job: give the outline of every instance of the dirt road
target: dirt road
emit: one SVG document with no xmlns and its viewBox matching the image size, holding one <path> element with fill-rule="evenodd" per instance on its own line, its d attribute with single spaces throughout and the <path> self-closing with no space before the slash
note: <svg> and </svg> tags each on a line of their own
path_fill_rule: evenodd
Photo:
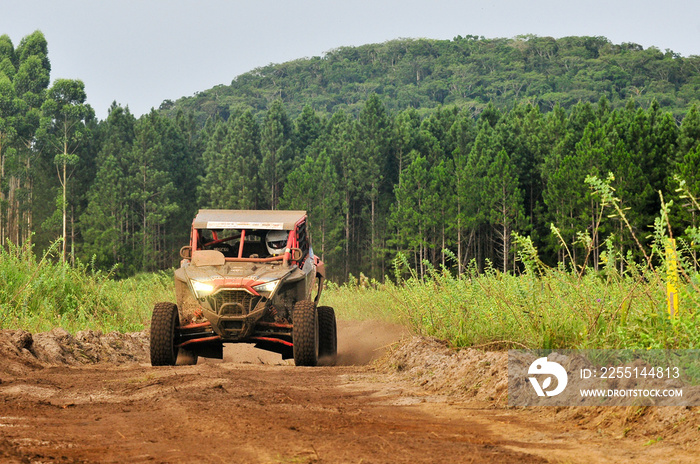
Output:
<svg viewBox="0 0 700 464">
<path fill-rule="evenodd" d="M 27 361 L 9 370 L 14 355 L 5 353 L 5 369 L 0 371 L 0 462 L 27 463 L 167 462 L 172 463 L 306 463 L 483 462 L 487 463 L 594 462 L 698 462 L 690 441 L 647 444 L 645 437 L 620 437 L 579 425 L 577 418 L 564 420 L 535 409 L 507 409 L 481 399 L 438 395 L 412 381 L 412 377 L 361 364 L 380 353 L 385 343 L 398 335 L 382 329 L 363 342 L 361 334 L 367 334 L 366 327 L 345 323 L 340 326 L 341 361 L 350 365 L 299 369 L 255 349 L 228 350 L 224 362 L 201 362 L 195 366 L 153 368 L 145 362 L 107 363 L 79 366 L 56 365 L 47 367 Z"/>
</svg>

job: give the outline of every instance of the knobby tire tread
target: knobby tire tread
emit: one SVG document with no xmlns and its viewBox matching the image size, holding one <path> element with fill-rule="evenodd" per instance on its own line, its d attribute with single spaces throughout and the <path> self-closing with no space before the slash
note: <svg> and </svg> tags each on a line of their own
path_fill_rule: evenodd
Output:
<svg viewBox="0 0 700 464">
<path fill-rule="evenodd" d="M 320 306 L 317 308 L 318 314 L 319 336 L 319 357 L 336 357 L 337 353 L 337 330 L 335 314 L 333 308 L 328 306 Z"/>
<path fill-rule="evenodd" d="M 167 302 L 155 303 L 151 321 L 150 337 L 150 357 L 152 366 L 174 366 L 177 360 L 178 350 L 175 346 L 175 334 L 176 328 L 179 322 L 179 318 L 177 306 L 173 303 Z"/>
<path fill-rule="evenodd" d="M 293 354 L 296 366 L 316 366 L 318 362 L 318 321 L 316 307 L 313 301 L 307 300 L 302 300 L 295 304 L 293 310 Z"/>
</svg>

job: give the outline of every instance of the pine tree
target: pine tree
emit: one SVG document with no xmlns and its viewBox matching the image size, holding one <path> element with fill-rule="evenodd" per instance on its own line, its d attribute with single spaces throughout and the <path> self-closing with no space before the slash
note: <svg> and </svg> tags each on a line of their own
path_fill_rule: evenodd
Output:
<svg viewBox="0 0 700 464">
<path fill-rule="evenodd" d="M 376 252 L 379 243 L 378 234 L 378 223 L 380 215 L 379 206 L 380 195 L 384 188 L 385 173 L 391 156 L 391 121 L 384 106 L 375 93 L 367 100 L 359 116 L 356 127 L 357 165 L 358 179 L 370 208 L 369 254 L 370 272 L 372 277 L 378 277 L 376 270 Z"/>
<path fill-rule="evenodd" d="M 494 227 L 499 245 L 499 253 L 504 273 L 508 271 L 509 264 L 510 240 L 512 232 L 524 219 L 524 213 L 522 193 L 519 187 L 519 180 L 517 176 L 517 169 L 506 151 L 502 149 L 496 156 L 493 162 L 489 167 L 487 176 L 488 180 L 485 186 L 485 196 L 489 199 L 488 210 L 489 220 Z"/>
<path fill-rule="evenodd" d="M 259 174 L 261 159 L 259 148 L 260 144 L 260 135 L 259 128 L 250 110 L 236 118 L 228 134 L 227 141 L 224 151 L 224 166 L 222 166 L 221 180 L 223 185 L 223 198 L 226 202 L 228 208 L 239 209 L 255 209 L 262 200 L 260 193 L 261 185 Z"/>
<path fill-rule="evenodd" d="M 133 271 L 135 254 L 127 246 L 135 225 L 130 211 L 128 185 L 129 168 L 127 154 L 131 151 L 135 135 L 134 131 L 135 119 L 127 109 L 117 105 L 115 101 L 110 108 L 108 116 L 101 128 L 104 135 L 102 146 L 97 156 L 97 173 L 88 193 L 88 203 L 85 211 L 80 218 L 80 227 L 83 240 L 83 257 L 90 262 L 93 258 L 97 266 L 103 269 L 110 269 L 116 265 L 120 266 L 117 270 L 118 275 L 127 275 Z"/>
<path fill-rule="evenodd" d="M 454 226 L 452 225 L 456 213 L 457 193 L 454 163 L 449 159 L 443 159 L 436 165 L 430 168 L 430 210 L 426 213 L 433 217 L 433 231 L 431 239 L 433 246 L 433 264 L 437 265 L 437 253 L 439 250 L 440 263 L 444 268 L 446 264 L 445 250 L 454 243 L 451 233 Z"/>
<path fill-rule="evenodd" d="M 395 144 L 393 151 L 397 168 L 397 176 L 413 161 L 408 155 L 413 151 L 418 149 L 420 132 L 420 118 L 414 107 L 401 112 L 394 118 L 393 133 L 393 140 Z M 392 180 L 393 185 L 399 181 L 398 177 Z"/>
<path fill-rule="evenodd" d="M 197 137 L 192 126 L 193 121 L 180 110 L 174 120 L 165 119 L 164 148 L 168 161 L 170 174 L 175 188 L 173 200 L 179 207 L 179 214 L 173 216 L 171 221 L 167 225 L 169 245 L 172 249 L 179 248 L 178 244 L 187 242 L 189 238 L 189 228 L 192 219 L 197 211 L 197 177 L 200 171 L 200 166 L 197 161 L 201 158 L 201 153 L 198 153 Z"/>
<path fill-rule="evenodd" d="M 281 100 L 275 100 L 270 107 L 264 118 L 261 131 L 261 144 L 262 162 L 260 171 L 264 186 L 268 193 L 268 201 L 264 202 L 272 209 L 276 209 L 278 204 L 287 173 L 295 167 L 295 159 L 292 140 L 292 125 L 288 118 L 285 108 Z"/>
<path fill-rule="evenodd" d="M 360 194 L 362 186 L 358 181 L 358 169 L 354 159 L 355 131 L 353 122 L 343 111 L 337 111 L 328 122 L 324 139 L 324 146 L 330 158 L 330 162 L 336 168 L 338 190 L 340 194 L 340 206 L 343 219 L 343 237 L 340 242 L 343 249 L 343 269 L 342 278 L 347 280 L 353 263 L 351 254 L 353 221 L 351 221 L 356 201 Z"/>
<path fill-rule="evenodd" d="M 309 217 L 313 242 L 316 246 L 315 253 L 320 255 L 321 259 L 331 264 L 336 263 L 341 266 L 342 259 L 336 259 L 336 255 L 341 252 L 340 239 L 342 227 L 341 206 L 341 192 L 338 188 L 338 175 L 331 161 L 331 157 L 326 148 L 321 148 L 318 154 L 314 148 L 307 150 L 307 155 L 303 164 L 290 173 L 280 205 L 285 208 L 307 210 Z"/>
<path fill-rule="evenodd" d="M 163 137 L 165 133 L 164 123 L 158 113 L 152 110 L 149 114 L 142 117 L 136 124 L 133 148 L 128 154 L 129 167 L 128 190 L 132 210 L 136 212 L 139 222 L 134 235 L 135 240 L 132 245 L 141 259 L 141 269 L 147 271 L 159 269 L 172 264 L 172 255 L 170 250 L 166 251 L 163 246 L 165 235 L 163 227 L 171 216 L 178 211 L 178 205 L 172 200 L 175 189 L 168 167 L 167 154 L 164 150 Z"/>
<path fill-rule="evenodd" d="M 0 209 L 0 243 L 4 244 L 8 231 L 8 214 L 6 206 L 8 194 L 8 183 L 6 177 L 6 172 L 9 166 L 8 158 L 12 164 L 16 158 L 17 148 L 17 133 L 16 129 L 19 106 L 19 101 L 16 97 L 12 83 L 9 77 L 2 71 L 0 71 Z"/>
<path fill-rule="evenodd" d="M 542 181 L 540 173 L 545 153 L 550 148 L 545 146 L 544 120 L 539 108 L 528 105 L 521 105 L 516 107 L 501 119 L 496 128 L 500 145 L 505 148 L 516 170 L 517 176 L 520 180 L 519 187 L 524 197 L 525 214 L 528 219 L 530 228 L 533 228 L 536 222 L 537 206 L 542 200 Z"/>
<path fill-rule="evenodd" d="M 696 198 L 700 198 L 700 145 L 697 145 L 686 153 L 681 164 L 678 165 L 677 172 L 679 178 L 685 182 L 687 188 Z M 700 212 L 696 210 L 694 204 L 686 199 L 683 202 L 684 209 L 690 212 L 690 217 L 688 221 L 691 227 L 697 227 L 698 223 L 698 215 Z"/>
<path fill-rule="evenodd" d="M 226 200 L 223 193 L 224 186 L 223 181 L 225 170 L 224 153 L 228 139 L 229 124 L 223 121 L 219 120 L 208 128 L 209 133 L 207 137 L 206 146 L 202 156 L 202 173 L 199 178 L 199 184 L 197 188 L 197 195 L 199 207 L 212 208 L 223 208 L 222 203 Z"/>
<path fill-rule="evenodd" d="M 470 115 L 463 110 L 453 124 L 448 135 L 450 138 L 454 147 L 452 154 L 452 164 L 454 168 L 454 187 L 455 191 L 454 204 L 454 219 L 451 226 L 456 232 L 458 274 L 461 275 L 463 271 L 463 258 L 464 250 L 463 245 L 465 225 L 469 219 L 464 215 L 467 210 L 463 200 L 467 198 L 467 186 L 469 181 L 466 177 L 468 160 L 476 135 L 476 130 L 474 122 Z"/>
<path fill-rule="evenodd" d="M 471 253 L 471 259 L 475 259 L 481 270 L 486 259 L 492 257 L 490 252 L 492 243 L 488 222 L 488 199 L 485 195 L 486 184 L 489 167 L 499 152 L 494 130 L 485 120 L 478 123 L 479 129 L 465 166 L 463 173 L 464 183 L 460 193 L 460 203 L 464 205 L 463 213 L 465 218 L 464 227 L 469 231 L 468 248 Z M 465 253 L 465 262 L 470 257 Z"/>
<path fill-rule="evenodd" d="M 698 109 L 697 104 L 693 104 L 683 119 L 681 124 L 678 142 L 678 153 L 677 160 L 682 161 L 684 156 L 696 147 L 700 142 L 700 112 Z"/>
<path fill-rule="evenodd" d="M 294 123 L 295 135 L 295 152 L 302 156 L 305 151 L 321 134 L 322 124 L 320 119 L 314 110 L 309 105 L 305 105 L 302 110 L 301 114 L 297 118 Z"/>
<path fill-rule="evenodd" d="M 415 266 L 423 277 L 425 271 L 424 262 L 427 258 L 428 243 L 426 239 L 426 233 L 434 219 L 430 206 L 430 177 L 428 160 L 417 153 L 412 163 L 402 172 L 400 181 L 395 190 L 396 200 L 391 217 L 392 225 L 396 228 L 398 235 L 398 244 L 402 250 L 413 254 Z"/>
</svg>

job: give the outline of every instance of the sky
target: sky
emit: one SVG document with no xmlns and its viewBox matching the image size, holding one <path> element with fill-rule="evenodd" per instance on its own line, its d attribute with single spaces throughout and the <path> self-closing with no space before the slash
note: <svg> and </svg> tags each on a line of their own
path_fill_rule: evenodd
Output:
<svg viewBox="0 0 700 464">
<path fill-rule="evenodd" d="M 568 36 L 605 36 L 613 43 L 634 42 L 646 48 L 654 46 L 663 51 L 669 49 L 684 56 L 700 55 L 700 2 L 689 0 L 605 0 L 574 1 L 570 0 L 422 0 L 339 0 L 121 0 L 0 0 L 0 35 L 8 34 L 15 46 L 26 36 L 38 29 L 43 32 L 48 42 L 52 81 L 59 78 L 80 79 L 85 83 L 87 98 L 99 119 L 105 119 L 110 105 L 114 101 L 129 108 L 137 117 L 157 107 L 166 99 L 175 100 L 221 84 L 228 85 L 237 76 L 258 67 L 305 57 L 319 56 L 338 47 L 378 43 L 398 38 L 452 39 L 458 35 L 511 38 L 525 33 L 558 38 Z"/>
</svg>

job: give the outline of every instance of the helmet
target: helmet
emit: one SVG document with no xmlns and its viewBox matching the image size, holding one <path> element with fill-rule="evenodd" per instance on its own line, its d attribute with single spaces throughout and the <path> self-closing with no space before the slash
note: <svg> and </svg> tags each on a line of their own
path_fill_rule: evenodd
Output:
<svg viewBox="0 0 700 464">
<path fill-rule="evenodd" d="M 267 249 L 270 255 L 278 255 L 284 252 L 285 248 L 287 244 L 288 236 L 288 231 L 278 230 L 272 230 L 267 233 L 266 238 L 266 243 Z"/>
</svg>

